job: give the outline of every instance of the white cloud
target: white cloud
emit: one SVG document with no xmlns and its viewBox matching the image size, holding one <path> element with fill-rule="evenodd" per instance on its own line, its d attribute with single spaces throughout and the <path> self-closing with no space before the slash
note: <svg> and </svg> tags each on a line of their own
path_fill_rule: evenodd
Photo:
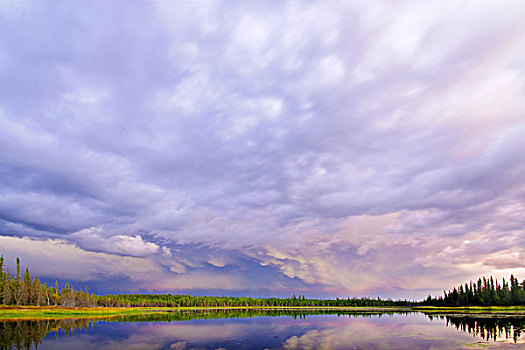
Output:
<svg viewBox="0 0 525 350">
<path fill-rule="evenodd" d="M 329 56 L 322 58 L 319 64 L 319 71 L 320 79 L 321 83 L 328 85 L 334 84 L 340 81 L 344 77 L 346 69 L 344 64 L 340 58 L 333 56 Z"/>
<path fill-rule="evenodd" d="M 161 267 L 146 259 L 135 257 L 126 257 L 104 253 L 97 253 L 84 250 L 63 240 L 43 240 L 14 237 L 0 236 L 2 252 L 9 260 L 13 260 L 16 256 L 20 257 L 24 266 L 30 267 L 31 271 L 37 272 L 41 276 L 45 276 L 58 279 L 87 281 L 96 280 L 102 275 L 109 276 L 124 276 L 136 282 L 159 278 L 162 273 Z"/>
<path fill-rule="evenodd" d="M 237 45 L 238 45 L 251 51 L 258 51 L 263 50 L 268 42 L 271 32 L 271 28 L 262 18 L 252 15 L 246 15 L 241 18 L 234 32 L 233 37 Z"/>
<path fill-rule="evenodd" d="M 100 8 L 80 2 L 66 10 L 60 6 L 23 8 L 24 16 L 11 15 L 0 30 L 3 68 L 0 76 L 10 92 L 0 100 L 0 234 L 63 238 L 66 250 L 90 259 L 147 258 L 147 266 L 167 280 L 164 287 L 181 283 L 182 288 L 254 287 L 249 278 L 234 275 L 257 266 L 283 288 L 305 281 L 321 288 L 372 290 L 391 287 L 393 275 L 400 284 L 412 279 L 414 288 L 461 282 L 461 278 L 488 271 L 501 273 L 523 256 L 510 245 L 524 245 L 521 229 L 525 171 L 522 155 L 525 105 L 523 95 L 524 49 L 521 1 L 469 4 L 460 2 L 285 2 L 253 4 L 139 3 L 122 12 L 119 3 Z M 79 24 L 56 39 L 55 28 Z M 129 30 L 129 24 L 141 22 L 140 34 Z M 433 281 L 418 276 L 423 272 L 436 276 Z M 379 278 L 354 277 L 359 271 Z M 23 244 L 59 246 L 55 243 L 27 243 Z M 442 260 L 450 262 L 445 270 L 439 268 Z M 225 274 L 207 278 L 217 271 Z"/>
<path fill-rule="evenodd" d="M 115 235 L 111 236 L 105 235 L 101 228 L 90 228 L 81 230 L 70 235 L 76 242 L 86 248 L 91 249 L 102 250 L 106 252 L 132 256 L 143 256 L 156 253 L 161 249 L 157 244 L 150 242 L 144 241 L 140 235 Z M 164 252 L 167 252 L 163 249 Z"/>
</svg>

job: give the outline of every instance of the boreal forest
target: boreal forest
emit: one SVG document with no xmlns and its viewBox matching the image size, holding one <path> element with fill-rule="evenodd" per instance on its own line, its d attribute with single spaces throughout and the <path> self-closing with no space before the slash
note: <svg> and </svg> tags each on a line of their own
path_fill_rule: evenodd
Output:
<svg viewBox="0 0 525 350">
<path fill-rule="evenodd" d="M 525 305 L 525 280 L 520 283 L 512 274 L 508 282 L 504 280 L 500 283 L 492 277 L 479 279 L 476 283 L 471 282 L 467 284 L 456 287 L 439 297 L 430 296 L 423 301 L 396 300 L 364 297 L 360 298 L 353 297 L 329 299 L 307 298 L 303 295 L 293 295 L 288 298 L 264 298 L 217 296 L 200 296 L 177 294 L 119 294 L 97 295 L 86 290 L 75 289 L 68 282 L 61 288 L 57 280 L 52 286 L 41 282 L 36 273 L 32 274 L 27 266 L 22 273 L 20 258 L 16 258 L 16 269 L 12 274 L 2 254 L 0 258 L 0 305 L 83 307 L 140 307 L 144 306 L 167 307 L 351 307 L 412 306 L 422 305 L 429 306 L 500 306 Z"/>
</svg>

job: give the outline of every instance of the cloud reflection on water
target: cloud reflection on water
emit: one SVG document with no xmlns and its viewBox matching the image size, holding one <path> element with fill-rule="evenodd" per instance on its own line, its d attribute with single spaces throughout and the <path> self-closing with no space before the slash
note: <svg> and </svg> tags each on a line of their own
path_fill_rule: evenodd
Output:
<svg viewBox="0 0 525 350">
<path fill-rule="evenodd" d="M 87 330 L 86 334 L 77 334 L 67 337 L 48 337 L 39 349 L 95 348 L 104 350 L 125 349 L 219 349 L 371 349 L 452 349 L 471 348 L 488 344 L 493 348 L 506 348 L 512 345 L 513 339 L 500 337 L 497 342 L 485 340 L 478 336 L 461 331 L 453 327 L 447 327 L 444 319 L 436 318 L 431 319 L 421 314 L 393 315 L 340 315 L 312 315 L 295 319 L 291 317 L 257 317 L 251 318 L 195 320 L 189 322 L 109 323 L 102 322 Z M 522 335 L 518 342 L 524 340 Z"/>
</svg>

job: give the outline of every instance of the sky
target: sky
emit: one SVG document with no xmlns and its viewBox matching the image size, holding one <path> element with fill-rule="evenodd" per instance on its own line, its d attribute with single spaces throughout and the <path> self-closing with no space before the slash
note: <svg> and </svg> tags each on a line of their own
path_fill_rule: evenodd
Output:
<svg viewBox="0 0 525 350">
<path fill-rule="evenodd" d="M 69 281 L 99 293 L 146 292 L 218 295 L 289 296 L 293 293 L 314 297 L 376 296 L 398 298 L 422 298 L 485 275 L 525 278 L 525 1 L 237 1 L 185 2 L 153 1 L 4 1 L 0 2 L 0 250 L 12 267 L 17 256 L 44 281 Z"/>
</svg>

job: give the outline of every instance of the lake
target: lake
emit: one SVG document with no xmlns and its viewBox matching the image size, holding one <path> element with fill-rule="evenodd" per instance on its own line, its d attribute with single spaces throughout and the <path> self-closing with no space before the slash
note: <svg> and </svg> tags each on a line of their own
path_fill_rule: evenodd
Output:
<svg viewBox="0 0 525 350">
<path fill-rule="evenodd" d="M 327 349 L 510 349 L 525 348 L 525 316 L 508 317 L 485 315 L 427 315 L 417 312 L 354 312 L 329 310 L 325 311 L 268 311 L 224 310 L 215 312 L 214 311 L 176 311 L 167 313 L 130 316 L 93 320 L 79 319 L 0 322 L 0 349 L 125 349 Z"/>
</svg>

